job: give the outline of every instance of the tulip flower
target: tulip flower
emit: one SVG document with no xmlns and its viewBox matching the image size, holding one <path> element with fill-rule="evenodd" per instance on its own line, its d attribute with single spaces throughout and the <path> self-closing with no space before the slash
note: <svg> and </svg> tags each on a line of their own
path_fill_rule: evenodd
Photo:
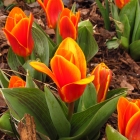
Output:
<svg viewBox="0 0 140 140">
<path fill-rule="evenodd" d="M 43 2 L 40 0 L 38 0 L 38 2 L 40 5 L 44 10 L 46 14 L 47 20 L 47 21 L 49 28 L 56 28 L 57 22 L 60 14 L 64 8 L 64 6 L 62 0 L 44 0 L 44 2 Z"/>
<path fill-rule="evenodd" d="M 31 31 L 33 20 L 33 16 L 34 15 L 30 14 L 29 19 L 20 8 L 16 7 L 14 8 L 13 8 L 9 14 L 7 19 L 6 22 L 5 28 L 3 30 L 11 46 L 14 53 L 20 56 L 25 57 L 25 58 L 31 54 L 34 46 L 34 42 L 32 36 L 32 31 Z"/>
<path fill-rule="evenodd" d="M 115 3 L 118 8 L 121 9 L 131 0 L 115 0 Z"/>
<path fill-rule="evenodd" d="M 140 140 L 140 99 L 135 99 L 131 101 L 128 101 L 126 98 L 122 97 L 121 97 L 118 102 L 117 106 L 118 116 L 118 126 L 119 132 L 127 138 L 129 139 L 127 140 Z"/>
<path fill-rule="evenodd" d="M 75 13 L 77 14 L 72 13 L 69 9 L 65 8 L 62 12 L 60 16 L 59 26 L 59 30 L 60 34 L 62 37 L 64 39 L 68 37 L 70 37 L 74 39 L 75 41 L 77 37 L 77 33 L 78 23 L 80 19 L 80 12 Z"/>
<path fill-rule="evenodd" d="M 46 74 L 50 76 L 57 86 L 59 95 L 63 101 L 69 103 L 73 102 L 79 98 L 82 94 L 87 84 L 94 80 L 94 76 L 91 76 L 86 78 L 86 62 L 84 54 L 81 49 L 75 41 L 71 38 L 66 38 L 66 39 L 62 41 L 57 50 L 54 56 L 51 60 L 50 62 L 51 70 L 44 64 L 40 62 L 30 62 L 30 65 L 37 70 Z"/>
<path fill-rule="evenodd" d="M 9 83 L 9 84 L 8 88 L 12 88 L 21 87 L 25 87 L 26 82 L 19 77 L 17 76 L 11 76 Z"/>
<path fill-rule="evenodd" d="M 98 64 L 92 72 L 91 75 L 94 75 L 95 77 L 93 81 L 93 83 L 95 86 L 97 94 L 97 102 L 101 102 L 105 100 L 107 91 L 108 91 L 108 88 L 110 84 L 110 82 L 112 78 L 112 71 L 103 63 L 99 63 L 101 64 Z"/>
</svg>

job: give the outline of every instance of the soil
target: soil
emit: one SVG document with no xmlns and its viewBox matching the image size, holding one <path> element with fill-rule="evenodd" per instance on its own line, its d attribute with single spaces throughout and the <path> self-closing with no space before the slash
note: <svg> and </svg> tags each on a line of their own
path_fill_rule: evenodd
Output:
<svg viewBox="0 0 140 140">
<path fill-rule="evenodd" d="M 99 51 L 89 63 L 88 66 L 88 71 L 92 71 L 92 70 L 98 63 L 103 62 L 113 71 L 113 76 L 109 89 L 114 89 L 122 87 L 127 87 L 128 91 L 127 96 L 130 98 L 139 98 L 140 100 L 140 62 L 136 62 L 131 58 L 127 52 L 123 50 L 120 45 L 118 49 L 107 49 L 106 42 L 107 39 L 111 39 L 116 34 L 114 26 L 114 24 L 111 20 L 111 31 L 109 31 L 105 30 L 104 26 L 104 22 L 102 18 L 98 8 L 95 2 L 81 0 L 77 0 L 77 8 L 81 13 L 81 20 L 85 20 L 89 19 L 95 28 L 94 36 L 97 42 L 99 47 Z M 6 17 L 7 16 L 9 11 L 6 10 L 6 7 L 2 6 L 0 10 L 0 69 L 4 70 L 9 76 L 11 74 L 10 69 L 7 63 L 7 54 L 9 46 L 4 34 L 3 33 L 2 29 L 5 25 Z M 29 12 L 32 12 L 35 18 L 35 20 L 46 32 L 48 34 L 53 38 L 54 36 L 54 32 L 53 30 L 48 28 L 46 24 L 45 14 L 39 5 L 28 5 L 23 1 L 18 0 L 17 2 L 17 6 L 22 8 L 28 16 Z M 116 130 L 117 128 L 117 114 L 115 111 L 109 119 L 107 123 L 111 124 Z M 2 114 L 6 109 L 6 105 L 1 96 L 0 101 L 0 113 Z M 3 140 L 15 140 L 15 138 L 10 137 L 1 132 L 0 133 L 0 139 Z M 104 133 L 105 124 L 101 131 L 101 138 L 99 139 L 103 139 L 105 138 Z M 71 3 L 69 3 L 68 7 L 71 7 Z"/>
</svg>

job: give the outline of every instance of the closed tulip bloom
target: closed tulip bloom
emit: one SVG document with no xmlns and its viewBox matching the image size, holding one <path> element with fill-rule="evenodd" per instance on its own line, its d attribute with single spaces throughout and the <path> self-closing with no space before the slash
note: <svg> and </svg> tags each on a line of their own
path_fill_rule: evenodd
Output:
<svg viewBox="0 0 140 140">
<path fill-rule="evenodd" d="M 86 62 L 85 57 L 81 49 L 78 45 L 74 40 L 70 38 L 66 38 L 66 39 L 62 41 L 57 50 L 54 56 L 51 60 L 50 64 L 51 68 L 51 71 L 45 64 L 38 62 L 30 62 L 30 65 L 37 70 L 46 74 L 50 76 L 57 86 L 59 95 L 63 101 L 69 103 L 73 102 L 79 98 L 82 94 L 83 93 L 86 86 L 86 84 L 87 84 L 94 80 L 94 76 L 91 76 L 86 78 Z"/>
<path fill-rule="evenodd" d="M 115 0 L 115 3 L 118 8 L 121 9 L 131 0 Z"/>
<path fill-rule="evenodd" d="M 26 82 L 19 77 L 17 76 L 11 76 L 9 83 L 9 84 L 8 88 L 12 88 L 21 87 L 25 87 Z"/>
<path fill-rule="evenodd" d="M 38 0 L 38 2 L 40 5 L 44 10 L 46 14 L 47 19 L 47 23 L 50 29 L 51 28 L 56 28 L 56 27 L 58 20 L 60 14 L 64 8 L 64 6 L 62 0 L 44 0 L 44 2 L 43 2 L 40 0 Z"/>
<path fill-rule="evenodd" d="M 11 46 L 14 53 L 20 56 L 25 57 L 29 56 L 32 52 L 34 46 L 34 42 L 32 36 L 32 31 L 31 31 L 33 20 L 33 16 L 34 15 L 30 14 L 29 19 L 20 8 L 16 7 L 14 8 L 13 8 L 9 14 L 7 19 L 6 22 L 5 28 L 3 30 Z"/>
<path fill-rule="evenodd" d="M 140 99 L 135 99 L 131 101 L 128 101 L 126 98 L 122 97 L 121 97 L 118 102 L 117 106 L 118 116 L 118 126 L 119 132 L 127 138 L 129 139 L 127 140 L 140 140 Z"/>
<path fill-rule="evenodd" d="M 92 72 L 91 75 L 94 75 L 95 77 L 93 81 L 93 83 L 95 86 L 97 94 L 97 102 L 101 102 L 105 100 L 107 92 L 108 92 L 108 88 L 110 84 L 110 82 L 112 78 L 112 71 L 103 63 L 101 63 L 97 65 Z"/>
<path fill-rule="evenodd" d="M 80 19 L 80 12 L 75 13 L 77 14 L 72 13 L 69 9 L 65 8 L 62 12 L 60 16 L 59 26 L 59 30 L 60 34 L 62 37 L 64 39 L 68 37 L 70 37 L 74 39 L 75 41 L 77 37 L 78 23 Z"/>
</svg>

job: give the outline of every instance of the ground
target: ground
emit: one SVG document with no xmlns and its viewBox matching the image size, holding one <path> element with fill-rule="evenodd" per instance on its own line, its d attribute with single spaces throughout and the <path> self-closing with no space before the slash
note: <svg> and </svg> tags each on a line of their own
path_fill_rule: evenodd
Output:
<svg viewBox="0 0 140 140">
<path fill-rule="evenodd" d="M 116 34 L 115 31 L 114 24 L 112 21 L 111 27 L 111 31 L 108 31 L 104 29 L 104 22 L 99 11 L 96 4 L 88 1 L 88 0 L 85 2 L 84 0 L 80 0 L 78 1 L 77 2 L 77 7 L 78 9 L 81 13 L 81 19 L 84 20 L 88 19 L 92 22 L 93 26 L 96 26 L 94 36 L 97 42 L 99 47 L 99 51 L 89 63 L 88 66 L 88 71 L 92 71 L 92 70 L 98 63 L 103 62 L 113 71 L 113 76 L 109 89 L 114 89 L 122 87 L 127 87 L 128 89 L 127 97 L 132 98 L 139 98 L 140 100 L 140 61 L 136 62 L 132 59 L 131 58 L 128 53 L 121 48 L 121 45 L 119 48 L 115 49 L 108 50 L 106 46 L 106 39 L 111 39 Z M 7 61 L 7 54 L 9 46 L 7 41 L 3 33 L 2 28 L 3 28 L 5 24 L 6 16 L 8 15 L 8 11 L 5 10 L 5 7 L 1 7 L 0 12 L 0 69 L 4 70 L 7 74 L 11 74 L 10 69 L 8 66 Z M 54 31 L 47 28 L 45 16 L 43 10 L 40 10 L 40 7 L 35 5 L 28 5 L 26 4 L 22 1 L 18 1 L 17 6 L 21 7 L 25 12 L 27 14 L 29 14 L 29 12 L 32 12 L 35 18 L 35 19 L 46 32 L 47 33 L 52 37 L 53 37 Z M 116 130 L 117 128 L 117 114 L 115 111 L 110 118 L 109 117 L 108 123 L 112 125 Z M 6 105 L 3 100 L 4 99 L 0 98 L 0 113 L 4 113 L 2 112 L 6 110 Z M 14 138 L 12 138 L 0 132 L 0 139 L 3 140 L 14 140 Z M 102 136 L 101 140 L 105 138 L 104 133 L 104 126 L 101 131 Z M 68 5 L 69 7 L 72 5 Z"/>
</svg>

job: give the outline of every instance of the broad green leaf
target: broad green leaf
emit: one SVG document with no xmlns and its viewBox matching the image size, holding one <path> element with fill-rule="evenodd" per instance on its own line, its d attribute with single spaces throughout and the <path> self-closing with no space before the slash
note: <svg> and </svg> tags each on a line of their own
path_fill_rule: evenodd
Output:
<svg viewBox="0 0 140 140">
<path fill-rule="evenodd" d="M 78 106 L 77 112 L 79 112 L 83 111 L 97 103 L 97 95 L 96 90 L 93 83 L 88 83 L 90 84 L 87 84 L 86 88 L 83 94 L 80 98 Z"/>
<path fill-rule="evenodd" d="M 137 2 L 136 8 L 136 12 L 135 23 L 132 37 L 132 42 L 136 40 L 140 39 L 140 15 L 139 17 L 140 10 L 140 6 L 138 0 L 136 0 Z"/>
<path fill-rule="evenodd" d="M 7 88 L 9 84 L 9 80 L 1 69 L 0 70 L 0 86 L 3 88 Z"/>
<path fill-rule="evenodd" d="M 35 46 L 34 44 L 34 49 L 33 51 L 36 56 L 37 59 L 38 57 L 41 61 L 42 62 L 46 64 L 48 67 L 49 59 L 49 48 L 48 39 L 44 34 L 39 28 L 33 26 L 32 29 L 34 41 Z"/>
<path fill-rule="evenodd" d="M 34 28 L 37 32 L 36 32 L 38 36 L 38 31 L 39 31 L 42 36 L 40 37 L 38 38 L 40 38 L 39 41 L 41 39 L 42 41 L 42 38 L 43 36 L 44 40 L 43 42 L 41 41 L 43 43 L 44 41 L 48 43 L 46 44 L 42 44 L 42 45 L 46 47 L 46 50 L 49 50 L 49 54 L 49 58 L 52 58 L 55 50 L 56 48 L 55 47 L 56 45 L 49 37 L 40 26 L 36 23 L 33 24 L 33 30 Z M 44 51 L 43 53 L 47 53 L 45 54 L 48 59 L 48 55 L 47 57 L 48 52 L 47 52 Z M 47 59 L 46 61 L 48 61 Z"/>
<path fill-rule="evenodd" d="M 140 40 L 139 40 L 132 42 L 129 47 L 130 49 L 130 55 L 133 59 L 137 61 L 138 60 L 140 60 Z"/>
<path fill-rule="evenodd" d="M 84 25 L 79 27 L 78 34 L 78 43 L 81 48 L 83 51 L 85 55 L 87 61 L 89 61 L 98 51 L 98 47 L 97 43 L 94 38 L 93 36 L 94 35 L 90 33 L 92 32 L 88 30 L 90 30 L 90 26 L 86 26 L 86 24 Z"/>
<path fill-rule="evenodd" d="M 127 92 L 128 89 L 126 88 L 119 88 L 117 89 L 111 90 L 107 92 L 106 100 L 107 99 L 108 99 L 112 97 L 117 95 L 118 94 L 125 92 Z"/>
<path fill-rule="evenodd" d="M 130 28 L 130 33 L 132 36 L 132 32 L 134 28 L 135 17 L 136 15 L 137 0 L 132 0 L 124 6 L 121 10 L 119 15 L 120 19 L 120 21 L 122 21 L 125 14 L 128 18 L 129 22 L 131 29 Z"/>
<path fill-rule="evenodd" d="M 45 96 L 46 100 L 49 110 L 51 118 L 55 128 L 56 128 L 58 134 L 61 139 L 61 137 L 65 137 L 69 136 L 70 132 L 70 124 L 65 115 L 59 103 L 51 91 L 46 87 L 44 88 L 45 92 Z"/>
<path fill-rule="evenodd" d="M 79 113 L 75 113 L 72 118 L 71 123 L 72 128 L 71 129 L 71 137 L 61 138 L 58 140 L 75 140 L 80 139 L 87 136 L 88 135 L 93 132 L 94 135 L 95 133 L 95 137 L 97 137 L 97 133 L 99 132 L 101 128 L 108 119 L 113 112 L 115 111 L 118 100 L 121 96 L 125 96 L 127 94 L 124 92 L 110 99 L 93 106 L 84 111 Z"/>
<path fill-rule="evenodd" d="M 34 117 L 35 122 L 37 131 L 49 137 L 51 138 L 49 139 L 55 140 L 57 136 L 56 130 L 53 125 L 48 107 L 46 103 L 45 97 L 45 93 L 42 91 L 36 88 L 12 88 L 14 89 L 4 88 L 6 89 L 1 89 L 2 95 L 3 95 L 6 102 L 11 113 L 13 117 L 19 120 L 21 120 L 24 116 L 25 112 L 27 114 L 29 114 Z"/>
<path fill-rule="evenodd" d="M 10 121 L 10 113 L 11 112 L 7 111 L 5 112 L 4 112 L 2 116 L 0 118 L 0 130 L 5 133 L 11 136 L 15 136 L 13 131 L 12 128 Z"/>
<path fill-rule="evenodd" d="M 105 132 L 106 130 L 107 140 L 128 140 L 128 139 L 119 133 L 119 132 L 109 125 L 108 126 L 107 124 L 106 128 Z"/>
</svg>

